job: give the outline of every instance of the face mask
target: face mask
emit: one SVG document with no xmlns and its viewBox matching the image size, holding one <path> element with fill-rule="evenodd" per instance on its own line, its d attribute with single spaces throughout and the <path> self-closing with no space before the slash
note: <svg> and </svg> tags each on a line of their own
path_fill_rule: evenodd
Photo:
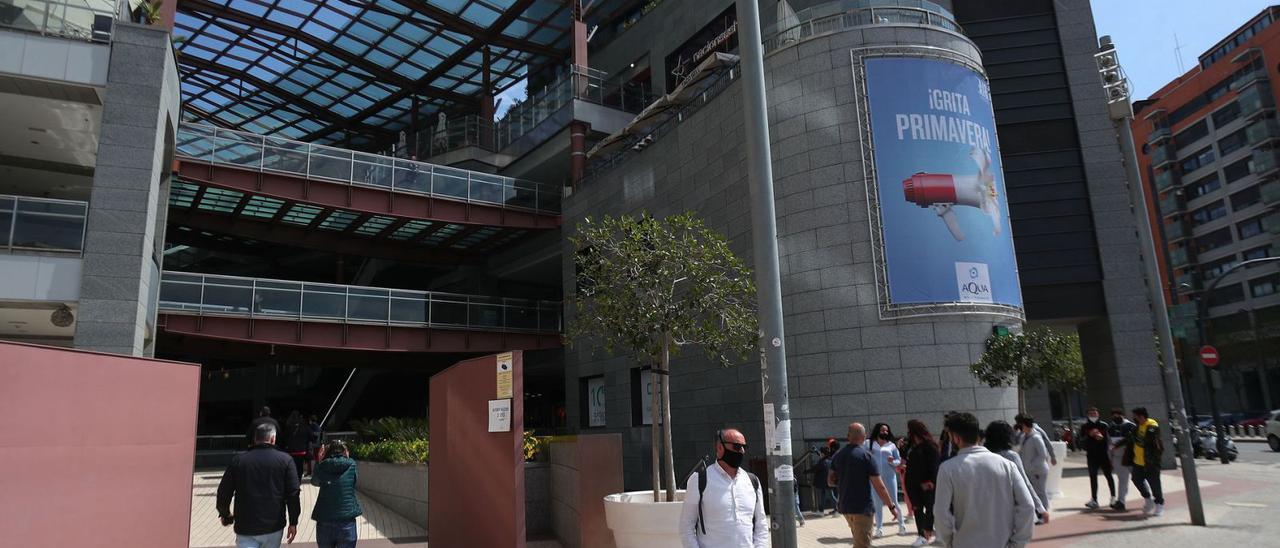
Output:
<svg viewBox="0 0 1280 548">
<path fill-rule="evenodd" d="M 884 440 L 889 440 L 891 436 L 887 433 L 883 433 L 883 432 L 878 435 L 879 439 Z"/>
<path fill-rule="evenodd" d="M 1088 419 L 1091 422 L 1097 422 L 1099 419 L 1099 417 L 1097 416 L 1089 416 Z"/>
<path fill-rule="evenodd" d="M 734 469 L 738 469 L 742 462 L 745 454 L 726 449 L 720 460 L 721 460 Z"/>
</svg>

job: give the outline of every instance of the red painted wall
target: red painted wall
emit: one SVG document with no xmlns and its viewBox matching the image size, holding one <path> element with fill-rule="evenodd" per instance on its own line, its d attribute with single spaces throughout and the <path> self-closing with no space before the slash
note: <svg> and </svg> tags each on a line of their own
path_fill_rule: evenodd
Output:
<svg viewBox="0 0 1280 548">
<path fill-rule="evenodd" d="M 188 545 L 192 475 L 200 370 L 199 365 L 0 342 L 0 460 L 4 467 L 0 483 L 0 546 L 77 546 L 110 547 L 157 546 L 175 547 Z"/>
<path fill-rule="evenodd" d="M 485 547 L 490 548 L 524 548 L 526 535 L 524 503 L 523 414 L 522 352 L 516 350 L 513 355 L 511 422 L 510 432 L 488 433 L 489 401 L 497 398 L 497 360 L 495 355 L 463 361 L 430 378 L 429 420 L 431 443 L 428 485 L 428 535 L 431 548 Z"/>
</svg>

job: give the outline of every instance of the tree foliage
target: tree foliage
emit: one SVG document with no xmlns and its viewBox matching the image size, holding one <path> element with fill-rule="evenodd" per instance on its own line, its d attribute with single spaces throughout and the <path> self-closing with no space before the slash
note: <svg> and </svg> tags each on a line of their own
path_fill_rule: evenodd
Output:
<svg viewBox="0 0 1280 548">
<path fill-rule="evenodd" d="M 1035 327 L 1021 333 L 999 336 L 993 335 L 987 342 L 987 347 L 979 361 L 971 366 L 971 371 L 978 379 L 992 387 L 1003 386 L 1016 386 L 1022 391 L 1043 387 L 1066 392 L 1084 388 L 1084 368 L 1080 350 L 1078 333 L 1062 333 L 1046 327 Z M 1026 406 L 1020 399 L 1020 407 Z"/>
<path fill-rule="evenodd" d="M 755 352 L 758 334 L 754 303 L 755 291 L 748 268 L 732 253 L 724 236 L 706 228 L 691 212 L 659 220 L 652 216 L 585 218 L 570 241 L 575 246 L 578 290 L 572 301 L 576 314 L 568 329 L 570 343 L 592 335 L 599 337 L 608 352 L 626 351 L 651 364 L 663 353 L 663 334 L 670 335 L 671 345 L 665 349 L 675 354 L 681 346 L 696 344 L 703 348 L 708 357 L 728 367 L 735 357 L 745 358 Z"/>
</svg>

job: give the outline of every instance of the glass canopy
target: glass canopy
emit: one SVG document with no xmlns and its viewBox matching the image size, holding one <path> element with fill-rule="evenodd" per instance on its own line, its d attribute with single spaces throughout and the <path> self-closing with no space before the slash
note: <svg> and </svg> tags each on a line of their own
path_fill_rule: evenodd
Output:
<svg viewBox="0 0 1280 548">
<path fill-rule="evenodd" d="M 569 3 L 556 0 L 184 0 L 178 3 L 174 33 L 178 51 L 186 120 L 199 120 L 219 126 L 312 142 L 339 144 L 351 148 L 383 147 L 396 141 L 398 132 L 408 129 L 416 105 L 421 127 L 429 124 L 427 117 L 439 112 L 476 112 L 482 92 L 487 48 L 490 84 L 495 95 L 524 78 L 528 66 L 562 62 L 571 47 Z"/>
</svg>

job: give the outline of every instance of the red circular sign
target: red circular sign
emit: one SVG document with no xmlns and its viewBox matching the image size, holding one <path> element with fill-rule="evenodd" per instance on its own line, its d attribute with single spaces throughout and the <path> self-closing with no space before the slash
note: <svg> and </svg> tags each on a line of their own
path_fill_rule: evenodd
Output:
<svg viewBox="0 0 1280 548">
<path fill-rule="evenodd" d="M 1209 345 L 1204 345 L 1199 351 L 1199 356 L 1201 361 L 1205 366 L 1212 367 L 1216 366 L 1220 360 L 1220 356 L 1216 348 Z"/>
</svg>

